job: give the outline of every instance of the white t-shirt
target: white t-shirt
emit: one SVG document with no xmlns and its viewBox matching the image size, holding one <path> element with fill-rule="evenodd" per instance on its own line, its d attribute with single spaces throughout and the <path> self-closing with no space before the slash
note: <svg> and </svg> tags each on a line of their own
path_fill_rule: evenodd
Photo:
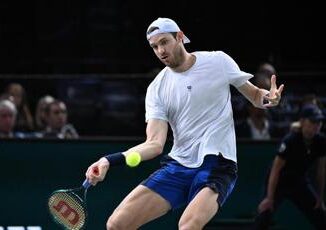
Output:
<svg viewBox="0 0 326 230">
<path fill-rule="evenodd" d="M 221 153 L 224 158 L 237 162 L 236 151 L 236 143 L 232 109 L 231 102 L 230 85 L 238 87 L 244 84 L 252 75 L 248 73 L 241 71 L 235 61 L 229 56 L 223 52 L 219 51 L 207 52 L 193 52 L 196 57 L 196 62 L 191 68 L 184 72 L 179 73 L 175 72 L 168 67 L 164 68 L 149 85 L 146 96 L 146 121 L 153 119 L 160 119 L 169 122 L 172 130 L 174 139 L 172 149 L 168 155 L 184 166 L 193 168 L 198 167 L 202 164 L 205 155 L 212 154 L 217 155 Z"/>
</svg>

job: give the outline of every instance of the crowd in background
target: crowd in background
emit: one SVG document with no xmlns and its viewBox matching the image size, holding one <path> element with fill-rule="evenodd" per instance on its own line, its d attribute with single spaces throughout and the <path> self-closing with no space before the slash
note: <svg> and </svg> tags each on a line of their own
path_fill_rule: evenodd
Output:
<svg viewBox="0 0 326 230">
<path fill-rule="evenodd" d="M 32 112 L 29 106 L 25 88 L 21 84 L 15 83 L 9 83 L 0 97 L 0 138 L 56 138 L 63 139 L 78 138 L 79 136 L 73 125 L 68 123 L 68 113 L 66 105 L 63 101 L 57 99 L 50 95 L 46 95 L 38 99 L 38 101 L 35 113 Z"/>
<path fill-rule="evenodd" d="M 29 94 L 32 89 L 26 88 L 23 84 L 12 81 L 6 85 L 0 95 L 0 138 L 45 138 L 76 139 L 82 136 L 123 136 L 127 135 L 134 136 L 142 136 L 145 124 L 144 119 L 144 108 L 145 84 L 142 92 L 135 93 L 137 86 L 133 83 L 127 84 L 116 82 L 97 83 L 103 88 L 104 94 L 100 94 L 97 85 L 83 89 L 81 84 L 64 86 L 60 86 L 62 92 L 57 95 L 46 94 L 38 98 L 33 109 L 29 104 Z M 281 138 L 289 129 L 298 129 L 300 125 L 298 121 L 298 115 L 302 106 L 309 103 L 316 104 L 324 111 L 324 106 L 317 94 L 309 93 L 297 96 L 294 101 L 291 97 L 292 92 L 285 91 L 279 106 L 272 109 L 265 110 L 254 107 L 238 92 L 232 87 L 232 103 L 237 137 L 254 140 L 268 140 Z M 256 85 L 266 89 L 270 89 L 270 78 L 272 74 L 279 76 L 273 65 L 263 62 L 257 69 L 251 81 Z M 95 82 L 88 81 L 86 84 L 90 85 Z"/>
</svg>

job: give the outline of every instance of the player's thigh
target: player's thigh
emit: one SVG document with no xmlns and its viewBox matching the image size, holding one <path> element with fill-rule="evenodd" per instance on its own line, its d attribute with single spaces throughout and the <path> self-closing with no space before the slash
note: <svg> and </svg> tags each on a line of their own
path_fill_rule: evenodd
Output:
<svg viewBox="0 0 326 230">
<path fill-rule="evenodd" d="M 188 205 L 184 211 L 181 217 L 179 222 L 179 226 L 181 226 L 186 223 L 191 224 L 189 223 L 194 224 L 199 226 L 202 227 L 207 224 L 212 217 L 217 213 L 219 207 L 217 202 L 218 194 L 210 188 L 208 187 L 204 187 L 194 198 Z"/>
<path fill-rule="evenodd" d="M 166 200 L 156 193 L 146 187 L 142 185 L 139 185 L 125 198 L 115 210 L 109 219 L 110 220 L 121 223 L 128 226 L 133 226 L 136 228 L 167 213 L 171 208 L 170 204 Z"/>
</svg>

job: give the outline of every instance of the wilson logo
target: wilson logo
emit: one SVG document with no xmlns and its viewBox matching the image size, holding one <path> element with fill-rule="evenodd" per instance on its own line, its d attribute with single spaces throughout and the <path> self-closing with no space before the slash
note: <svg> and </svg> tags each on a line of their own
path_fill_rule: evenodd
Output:
<svg viewBox="0 0 326 230">
<path fill-rule="evenodd" d="M 67 220 L 73 225 L 74 225 L 78 222 L 79 218 L 77 211 L 70 207 L 65 201 L 61 200 L 53 207 L 58 213 L 59 213 Z"/>
</svg>

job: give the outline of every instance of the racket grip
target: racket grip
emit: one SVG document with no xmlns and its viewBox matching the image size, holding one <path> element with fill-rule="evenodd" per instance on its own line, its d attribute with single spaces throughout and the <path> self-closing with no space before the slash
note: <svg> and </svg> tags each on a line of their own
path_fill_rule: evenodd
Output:
<svg viewBox="0 0 326 230">
<path fill-rule="evenodd" d="M 82 185 L 85 189 L 88 189 L 91 185 L 87 179 L 86 178 Z"/>
</svg>

